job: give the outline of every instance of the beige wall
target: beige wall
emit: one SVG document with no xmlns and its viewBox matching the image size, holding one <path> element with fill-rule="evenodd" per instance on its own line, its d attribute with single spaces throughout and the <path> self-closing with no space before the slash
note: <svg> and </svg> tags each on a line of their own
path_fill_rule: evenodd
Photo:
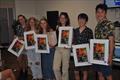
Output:
<svg viewBox="0 0 120 80">
<path fill-rule="evenodd" d="M 89 18 L 89 21 L 87 25 L 91 27 L 93 30 L 96 24 L 95 13 L 95 9 L 96 5 L 103 2 L 103 0 L 15 0 L 16 8 L 16 15 L 21 14 L 23 14 L 28 17 L 33 16 L 34 16 L 39 19 L 43 16 L 46 16 L 46 11 L 52 11 L 57 10 L 61 12 L 63 11 L 68 12 L 68 13 L 70 17 L 71 25 L 75 27 L 78 26 L 77 21 L 77 17 L 79 13 L 83 13 L 83 12 L 88 14 Z"/>
</svg>

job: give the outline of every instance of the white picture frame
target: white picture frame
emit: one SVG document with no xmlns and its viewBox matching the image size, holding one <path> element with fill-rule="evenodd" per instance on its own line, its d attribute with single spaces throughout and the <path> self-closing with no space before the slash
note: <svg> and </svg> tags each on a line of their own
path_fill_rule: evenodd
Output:
<svg viewBox="0 0 120 80">
<path fill-rule="evenodd" d="M 35 49 L 36 53 L 50 53 L 48 42 L 48 38 L 46 34 L 36 34 L 35 37 L 36 44 L 35 45 Z M 41 44 L 42 44 L 42 45 L 41 46 Z"/>
<path fill-rule="evenodd" d="M 90 60 L 89 48 L 89 44 L 80 44 L 78 45 L 73 45 L 72 48 L 73 48 L 73 52 L 74 62 L 76 67 L 81 66 L 87 66 L 91 65 Z"/>
<path fill-rule="evenodd" d="M 17 39 L 19 38 L 15 38 L 8 49 L 8 51 L 18 57 L 19 57 L 19 56 L 23 50 L 24 48 L 24 41 L 20 40 Z"/>
<path fill-rule="evenodd" d="M 90 58 L 90 62 L 93 64 L 106 65 L 108 65 L 108 61 L 109 51 L 109 40 L 105 39 L 91 39 L 90 42 L 90 56 L 91 54 Z"/>
<path fill-rule="evenodd" d="M 73 27 L 69 26 L 64 27 L 66 26 L 61 26 L 63 27 L 59 27 L 59 33 L 58 46 L 59 47 L 71 48 L 72 46 L 72 39 L 73 31 Z M 62 36 L 63 36 L 63 37 L 62 38 Z"/>
<path fill-rule="evenodd" d="M 34 49 L 35 47 L 35 39 L 34 41 L 35 37 L 35 32 L 33 31 L 27 31 L 29 32 L 24 32 L 24 35 L 25 47 L 26 50 L 30 49 Z M 30 41 L 30 39 L 31 39 L 31 40 Z"/>
</svg>

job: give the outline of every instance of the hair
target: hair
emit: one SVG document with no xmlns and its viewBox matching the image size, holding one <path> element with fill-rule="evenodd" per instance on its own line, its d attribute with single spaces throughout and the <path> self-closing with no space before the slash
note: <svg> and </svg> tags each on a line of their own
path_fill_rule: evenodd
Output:
<svg viewBox="0 0 120 80">
<path fill-rule="evenodd" d="M 88 21 L 88 15 L 84 13 L 80 13 L 78 16 L 78 19 L 84 19 L 87 23 Z"/>
<path fill-rule="evenodd" d="M 98 9 L 102 9 L 103 10 L 107 13 L 107 10 L 108 8 L 106 4 L 98 4 L 95 9 L 96 9 L 96 13 Z"/>
<path fill-rule="evenodd" d="M 58 26 L 62 26 L 62 24 L 60 22 L 60 18 L 62 15 L 66 17 L 65 18 L 67 19 L 67 21 L 65 25 L 66 26 L 70 26 L 70 20 L 68 14 L 65 12 L 61 12 L 59 16 L 58 25 Z"/>
<path fill-rule="evenodd" d="M 19 15 L 18 15 L 18 19 L 20 18 L 19 17 L 23 17 L 26 23 L 27 21 L 27 20 L 25 16 L 21 14 Z M 19 20 L 16 21 L 20 22 L 19 21 Z"/>
<path fill-rule="evenodd" d="M 37 19 L 34 17 L 30 17 L 27 22 L 26 31 L 30 31 L 31 30 L 30 21 L 33 20 L 34 20 L 35 24 L 35 30 L 36 30 L 38 26 L 37 23 Z"/>
<path fill-rule="evenodd" d="M 44 17 L 43 16 L 40 20 L 38 25 L 39 33 L 43 33 L 43 30 L 41 26 L 40 27 L 41 21 L 45 21 L 47 24 L 47 26 L 46 31 L 49 32 L 50 30 L 50 28 L 48 24 L 48 20 Z"/>
</svg>

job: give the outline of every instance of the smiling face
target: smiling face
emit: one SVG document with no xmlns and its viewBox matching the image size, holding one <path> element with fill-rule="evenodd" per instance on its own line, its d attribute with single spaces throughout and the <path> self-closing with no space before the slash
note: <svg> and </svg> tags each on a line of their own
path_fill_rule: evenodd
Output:
<svg viewBox="0 0 120 80">
<path fill-rule="evenodd" d="M 40 23 L 40 25 L 42 29 L 46 29 L 48 25 L 46 21 L 45 20 L 41 20 Z"/>
<path fill-rule="evenodd" d="M 19 16 L 21 17 L 18 17 L 18 20 L 20 24 L 24 24 L 25 22 L 25 18 L 24 20 L 23 16 Z"/>
<path fill-rule="evenodd" d="M 29 23 L 31 28 L 32 30 L 33 28 L 31 27 L 35 27 L 35 22 L 32 18 Z"/>
<path fill-rule="evenodd" d="M 63 15 L 61 15 L 60 18 L 60 22 L 62 26 L 66 26 L 65 25 L 67 21 L 66 17 Z"/>
<path fill-rule="evenodd" d="M 106 18 L 106 14 L 105 10 L 103 10 L 99 8 L 96 12 L 96 19 L 99 21 L 101 21 L 105 19 Z"/>
<path fill-rule="evenodd" d="M 84 19 L 78 19 L 78 23 L 79 27 L 82 27 L 86 25 L 86 20 Z"/>
</svg>

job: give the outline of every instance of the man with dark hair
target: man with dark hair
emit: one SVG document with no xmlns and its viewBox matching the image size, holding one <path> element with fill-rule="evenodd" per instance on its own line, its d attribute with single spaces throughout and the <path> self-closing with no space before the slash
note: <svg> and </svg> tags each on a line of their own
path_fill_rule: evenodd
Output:
<svg viewBox="0 0 120 80">
<path fill-rule="evenodd" d="M 96 11 L 97 13 L 98 9 L 101 9 L 105 11 L 106 14 L 107 12 L 107 5 L 103 4 L 100 4 L 96 6 Z"/>
<path fill-rule="evenodd" d="M 109 41 L 109 50 L 108 63 L 109 65 L 108 66 L 102 65 L 93 64 L 93 69 L 94 69 L 98 72 L 99 80 L 104 80 L 104 76 L 105 78 L 106 76 L 107 80 L 112 80 L 112 68 L 111 70 L 112 61 L 114 46 L 114 27 L 111 22 L 112 21 L 108 21 L 107 17 L 106 19 L 107 11 L 107 6 L 104 4 L 100 4 L 96 6 L 96 18 L 98 22 L 97 26 L 95 28 L 95 38 L 98 39 L 108 39 Z"/>
<path fill-rule="evenodd" d="M 88 16 L 84 13 L 82 13 L 78 15 L 78 20 L 80 19 L 84 19 L 87 23 L 88 21 Z"/>
</svg>

